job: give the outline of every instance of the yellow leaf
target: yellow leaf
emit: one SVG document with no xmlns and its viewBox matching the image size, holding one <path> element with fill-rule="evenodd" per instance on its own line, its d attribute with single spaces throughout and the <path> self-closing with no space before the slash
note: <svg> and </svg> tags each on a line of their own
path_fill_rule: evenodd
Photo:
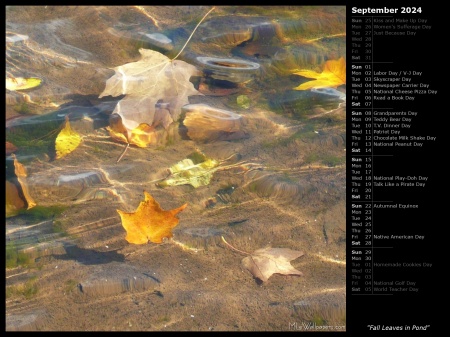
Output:
<svg viewBox="0 0 450 337">
<path fill-rule="evenodd" d="M 145 244 L 149 241 L 156 243 L 162 243 L 163 238 L 170 238 L 173 236 L 172 229 L 178 225 L 179 219 L 175 216 L 187 207 L 187 203 L 178 208 L 166 211 L 161 208 L 159 204 L 148 192 L 144 191 L 145 199 L 139 205 L 134 213 L 128 213 L 117 209 L 122 221 L 122 225 L 127 232 L 126 240 L 130 243 L 137 244 Z"/>
<path fill-rule="evenodd" d="M 322 73 L 318 73 L 314 71 L 308 70 L 301 70 L 293 74 L 315 79 L 314 81 L 310 81 L 303 83 L 297 87 L 293 88 L 296 90 L 307 90 L 313 88 L 323 88 L 338 87 L 338 86 L 346 83 L 346 60 L 342 57 L 338 60 L 329 60 L 325 63 L 324 68 Z"/>
<path fill-rule="evenodd" d="M 116 130 L 112 127 L 107 127 L 111 137 L 116 140 L 122 142 L 127 143 L 141 147 L 146 147 L 150 144 L 155 143 L 156 135 L 154 131 L 154 127 L 144 123 L 143 123 L 130 131 L 121 131 Z M 128 135 L 128 140 L 126 136 L 126 135 Z"/>
<path fill-rule="evenodd" d="M 41 83 L 41 79 L 37 78 L 26 78 L 19 77 L 15 78 L 6 78 L 6 89 L 13 91 L 20 90 L 25 90 L 34 88 L 40 85 Z"/>
<path fill-rule="evenodd" d="M 154 120 L 154 124 L 150 125 L 146 123 L 142 123 L 138 125 L 138 126 L 131 130 L 127 130 L 124 126 L 120 117 L 118 118 L 110 118 L 110 126 L 106 128 L 109 132 L 111 137 L 117 141 L 126 143 L 137 146 L 142 148 L 157 144 L 163 140 L 167 134 L 166 129 L 158 123 L 162 120 Z M 164 124 L 164 120 L 163 122 L 160 124 Z"/>
<path fill-rule="evenodd" d="M 67 115 L 66 116 L 63 128 L 58 135 L 55 141 L 56 155 L 56 159 L 59 159 L 67 155 L 77 148 L 81 142 L 81 136 L 73 130 L 70 126 L 69 119 Z"/>
<path fill-rule="evenodd" d="M 150 144 L 154 143 L 156 138 L 155 136 L 154 127 L 144 123 L 142 123 L 130 132 L 129 139 L 128 139 L 130 144 L 133 144 L 139 147 L 146 147 Z"/>
</svg>

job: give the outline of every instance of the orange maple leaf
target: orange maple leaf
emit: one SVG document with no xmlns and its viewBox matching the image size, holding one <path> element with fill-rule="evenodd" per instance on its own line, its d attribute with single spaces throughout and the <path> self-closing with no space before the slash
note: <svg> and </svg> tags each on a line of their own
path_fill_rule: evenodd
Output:
<svg viewBox="0 0 450 337">
<path fill-rule="evenodd" d="M 122 221 L 122 225 L 127 232 L 126 240 L 130 243 L 137 244 L 144 244 L 150 241 L 154 243 L 162 243 L 164 238 L 170 238 L 173 236 L 172 229 L 178 225 L 179 219 L 175 216 L 187 207 L 187 203 L 178 208 L 166 211 L 161 208 L 159 204 L 148 192 L 144 191 L 145 199 L 139 205 L 134 213 L 128 213 L 117 209 Z"/>
</svg>

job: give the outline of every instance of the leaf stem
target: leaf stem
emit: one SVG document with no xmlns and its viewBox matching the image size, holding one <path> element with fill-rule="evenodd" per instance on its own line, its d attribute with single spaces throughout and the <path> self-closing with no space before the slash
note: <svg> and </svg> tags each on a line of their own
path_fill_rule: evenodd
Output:
<svg viewBox="0 0 450 337">
<path fill-rule="evenodd" d="M 181 50 L 180 51 L 172 60 L 172 61 L 176 59 L 183 51 L 192 37 L 195 32 L 199 26 L 203 21 L 209 14 L 211 12 L 215 9 L 215 6 L 214 6 L 206 13 L 196 26 Z"/>
<path fill-rule="evenodd" d="M 251 255 L 251 254 L 240 250 L 236 248 L 231 245 L 225 240 L 223 236 L 221 236 L 222 241 L 231 249 L 234 251 L 238 252 L 245 255 Z"/>
</svg>

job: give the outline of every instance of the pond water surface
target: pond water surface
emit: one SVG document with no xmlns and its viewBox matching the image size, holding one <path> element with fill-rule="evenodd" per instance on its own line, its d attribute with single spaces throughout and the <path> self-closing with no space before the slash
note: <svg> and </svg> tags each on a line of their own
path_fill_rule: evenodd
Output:
<svg viewBox="0 0 450 337">
<path fill-rule="evenodd" d="M 300 85 L 316 79 L 294 74 L 306 70 L 322 74 L 330 63 L 345 58 L 345 7 L 309 6 L 260 7 L 244 6 L 215 7 L 189 37 L 211 6 L 75 6 L 6 6 L 6 79 L 39 78 L 40 86 L 26 90 L 6 90 L 6 184 L 6 330 L 109 331 L 200 330 L 298 330 L 313 323 L 329 330 L 345 330 L 346 309 L 345 154 L 346 144 L 345 83 L 299 90 Z M 145 190 L 167 211 L 188 204 L 180 213 L 171 239 L 143 244 L 130 243 L 118 211 L 133 213 L 144 199 Z M 303 252 L 289 263 L 303 275 L 274 274 L 264 282 L 249 270 L 241 261 L 256 250 L 271 246 Z M 60 158 L 55 142 L 67 120 L 82 142 Z M 125 65 L 140 61 L 148 49 L 172 60 L 191 39 L 175 61 L 145 64 L 133 75 Z M 114 96 L 106 91 L 108 79 L 120 77 Z M 178 76 L 178 70 L 193 70 Z"/>
</svg>

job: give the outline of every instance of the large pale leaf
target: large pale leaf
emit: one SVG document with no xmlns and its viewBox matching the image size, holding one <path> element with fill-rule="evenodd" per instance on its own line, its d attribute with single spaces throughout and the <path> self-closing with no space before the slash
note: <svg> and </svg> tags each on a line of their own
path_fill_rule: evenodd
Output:
<svg viewBox="0 0 450 337">
<path fill-rule="evenodd" d="M 298 90 L 306 90 L 314 88 L 325 88 L 336 87 L 346 83 L 346 60 L 342 57 L 338 60 L 329 60 L 325 62 L 324 67 L 322 73 L 318 73 L 314 71 L 310 70 L 301 70 L 294 73 L 294 74 L 309 78 L 312 78 L 316 80 L 306 82 L 293 89 Z"/>
<path fill-rule="evenodd" d="M 170 238 L 173 236 L 172 231 L 173 228 L 178 225 L 179 219 L 175 216 L 187 207 L 187 203 L 178 208 L 166 211 L 161 208 L 159 204 L 148 192 L 144 191 L 145 199 L 139 205 L 136 211 L 132 213 L 128 213 L 117 209 L 122 221 L 122 225 L 127 232 L 126 240 L 130 243 L 137 244 L 144 244 L 150 241 L 156 243 L 162 243 L 164 238 Z"/>
<path fill-rule="evenodd" d="M 180 60 L 172 60 L 157 51 L 145 49 L 139 49 L 142 57 L 139 61 L 130 63 L 114 68 L 116 74 L 107 80 L 105 89 L 99 97 L 126 95 L 117 105 L 113 113 L 120 115 L 123 125 L 128 133 L 126 138 L 130 138 L 132 131 L 144 123 L 151 126 L 156 123 L 161 124 L 166 128 L 173 120 L 177 120 L 181 112 L 181 107 L 189 102 L 188 97 L 192 95 L 202 95 L 189 80 L 194 75 L 200 74 L 196 67 Z M 160 109 L 159 115 L 155 115 L 156 109 Z"/>
<path fill-rule="evenodd" d="M 303 252 L 293 250 L 286 248 L 272 248 L 268 247 L 268 248 L 259 249 L 255 251 L 250 255 L 244 258 L 242 261 L 243 266 L 247 269 L 257 278 L 264 282 L 266 282 L 273 274 L 294 275 L 303 275 L 302 273 L 293 267 L 289 262 L 303 255 Z"/>
</svg>

